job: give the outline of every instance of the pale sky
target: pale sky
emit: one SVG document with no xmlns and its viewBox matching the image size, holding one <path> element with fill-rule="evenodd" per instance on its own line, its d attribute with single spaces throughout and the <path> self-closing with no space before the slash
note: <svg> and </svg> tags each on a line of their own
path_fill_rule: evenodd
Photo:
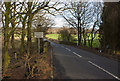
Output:
<svg viewBox="0 0 120 81">
<path fill-rule="evenodd" d="M 51 27 L 58 27 L 69 26 L 65 19 L 61 16 L 60 15 L 56 15 L 58 16 L 53 17 L 55 25 Z"/>
</svg>

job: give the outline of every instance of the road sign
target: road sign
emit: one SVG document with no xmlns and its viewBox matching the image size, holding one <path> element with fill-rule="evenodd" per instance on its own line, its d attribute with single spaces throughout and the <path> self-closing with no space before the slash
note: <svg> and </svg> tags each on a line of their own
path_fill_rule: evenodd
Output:
<svg viewBox="0 0 120 81">
<path fill-rule="evenodd" d="M 43 38 L 43 32 L 34 32 L 34 37 L 38 38 L 38 52 L 40 55 L 40 38 Z"/>
<path fill-rule="evenodd" d="M 43 32 L 34 32 L 34 37 L 39 38 L 43 38 Z"/>
</svg>

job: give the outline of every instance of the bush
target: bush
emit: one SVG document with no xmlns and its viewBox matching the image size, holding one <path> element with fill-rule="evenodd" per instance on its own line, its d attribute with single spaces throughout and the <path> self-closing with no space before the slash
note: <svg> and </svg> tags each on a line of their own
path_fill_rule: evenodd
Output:
<svg viewBox="0 0 120 81">
<path fill-rule="evenodd" d="M 49 45 L 50 47 L 50 42 L 46 41 L 44 41 L 44 50 L 43 48 L 44 51 L 42 52 L 46 53 L 48 50 Z"/>
<path fill-rule="evenodd" d="M 72 42 L 73 40 L 73 38 L 71 34 L 68 30 L 68 29 L 64 27 L 63 29 L 59 31 L 59 35 L 60 34 L 58 38 L 59 38 L 60 41 L 68 42 Z"/>
</svg>

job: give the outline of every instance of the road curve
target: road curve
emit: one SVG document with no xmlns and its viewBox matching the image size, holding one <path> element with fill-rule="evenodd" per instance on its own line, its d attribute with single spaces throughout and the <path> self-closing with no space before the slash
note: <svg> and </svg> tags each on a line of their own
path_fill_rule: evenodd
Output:
<svg viewBox="0 0 120 81">
<path fill-rule="evenodd" d="M 116 61 L 100 56 L 97 55 L 90 52 L 85 51 L 81 49 L 75 48 L 71 46 L 60 44 L 56 44 L 52 42 L 51 43 L 51 44 L 53 48 L 53 62 L 54 66 L 56 69 L 57 70 L 53 72 L 58 74 L 57 75 L 57 76 L 53 78 L 58 79 L 111 79 L 120 80 L 119 75 L 120 75 L 118 70 L 119 66 L 120 63 Z"/>
</svg>

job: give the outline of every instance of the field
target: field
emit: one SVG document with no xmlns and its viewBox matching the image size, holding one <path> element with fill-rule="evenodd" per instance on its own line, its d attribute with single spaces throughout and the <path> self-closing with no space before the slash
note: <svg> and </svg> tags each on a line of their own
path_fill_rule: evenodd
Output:
<svg viewBox="0 0 120 81">
<path fill-rule="evenodd" d="M 100 47 L 99 36 L 98 38 L 99 34 L 97 34 L 93 42 L 93 48 L 99 48 Z M 59 34 L 47 34 L 46 37 L 49 38 L 53 39 L 58 40 Z M 78 39 L 77 35 L 73 35 L 74 41 L 72 42 L 77 43 L 78 43 L 77 39 Z M 86 45 L 89 46 L 88 41 L 86 41 Z M 83 43 L 83 37 L 82 39 L 82 45 Z"/>
</svg>

